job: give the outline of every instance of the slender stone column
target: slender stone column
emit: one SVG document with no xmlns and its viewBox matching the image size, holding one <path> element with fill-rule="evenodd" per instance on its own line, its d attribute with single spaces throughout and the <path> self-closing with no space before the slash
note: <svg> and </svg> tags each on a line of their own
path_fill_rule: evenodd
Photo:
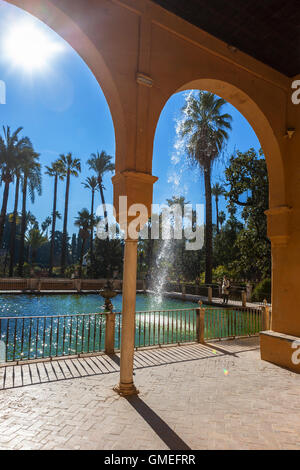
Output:
<svg viewBox="0 0 300 470">
<path fill-rule="evenodd" d="M 126 239 L 125 244 L 124 265 L 123 276 L 123 288 L 122 311 L 121 351 L 120 366 L 120 384 L 113 389 L 122 396 L 135 395 L 139 393 L 133 382 L 133 366 L 134 352 L 135 330 L 136 284 L 137 260 L 137 240 Z"/>
</svg>

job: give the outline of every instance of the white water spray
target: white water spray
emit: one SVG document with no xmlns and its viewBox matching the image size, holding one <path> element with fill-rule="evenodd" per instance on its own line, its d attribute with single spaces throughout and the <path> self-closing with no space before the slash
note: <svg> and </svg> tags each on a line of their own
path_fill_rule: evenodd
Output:
<svg viewBox="0 0 300 470">
<path fill-rule="evenodd" d="M 176 241 L 170 237 L 170 239 L 165 239 L 161 241 L 161 245 L 155 261 L 155 276 L 152 277 L 150 288 L 155 294 L 151 303 L 151 310 L 160 309 L 163 301 L 163 296 L 167 282 L 170 267 L 174 265 L 175 247 Z M 186 119 L 188 112 L 188 107 L 187 107 L 184 114 L 177 118 L 175 118 L 175 129 L 176 135 L 173 147 L 173 151 L 171 157 L 171 164 L 172 166 L 168 176 L 168 182 L 171 186 L 171 196 L 179 197 L 187 194 L 188 186 L 182 182 L 184 174 L 187 169 L 186 163 L 182 161 L 186 146 L 186 138 L 182 138 L 181 134 L 183 123 Z M 185 94 L 185 102 L 188 105 L 192 96 L 196 93 L 192 90 Z"/>
</svg>

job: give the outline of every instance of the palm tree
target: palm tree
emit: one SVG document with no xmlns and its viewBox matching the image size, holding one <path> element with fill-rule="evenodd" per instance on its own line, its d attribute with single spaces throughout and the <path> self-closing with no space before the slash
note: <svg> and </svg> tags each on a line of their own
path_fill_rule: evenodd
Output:
<svg viewBox="0 0 300 470">
<path fill-rule="evenodd" d="M 24 149 L 31 146 L 30 140 L 27 137 L 19 138 L 19 135 L 23 128 L 19 127 L 12 134 L 9 126 L 3 127 L 3 133 L 4 137 L 0 136 L 0 160 L 1 178 L 1 182 L 4 182 L 4 188 L 2 206 L 0 216 L 0 249 L 2 245 L 4 227 L 6 216 L 10 185 L 13 181 L 15 171 L 18 166 L 18 161 Z"/>
<path fill-rule="evenodd" d="M 187 154 L 191 162 L 197 165 L 202 169 L 204 173 L 206 208 L 206 220 L 205 235 L 206 257 L 205 282 L 209 285 L 212 281 L 212 209 L 211 186 L 211 171 L 213 162 L 217 158 L 221 151 L 225 142 L 229 137 L 227 131 L 231 129 L 231 123 L 232 117 L 228 114 L 222 114 L 222 109 L 226 102 L 224 99 L 220 98 L 209 92 L 200 91 L 197 97 L 193 94 L 189 95 L 182 110 L 183 118 L 179 132 L 180 136 L 184 139 Z"/>
<path fill-rule="evenodd" d="M 219 197 L 223 195 L 224 193 L 224 187 L 218 183 L 216 183 L 212 188 L 212 194 L 215 198 L 216 206 L 216 213 L 217 229 L 217 233 L 219 233 L 219 206 L 218 208 Z"/>
<path fill-rule="evenodd" d="M 11 224 L 10 239 L 10 252 L 9 273 L 9 277 L 13 277 L 13 270 L 15 259 L 15 249 L 16 233 L 16 229 L 18 213 L 18 209 L 19 193 L 21 173 L 19 165 L 17 165 L 15 171 L 15 189 L 14 208 L 12 216 Z"/>
<path fill-rule="evenodd" d="M 94 227 L 93 223 L 94 215 L 94 201 L 95 191 L 97 190 L 98 184 L 97 178 L 94 176 L 90 177 L 87 177 L 85 181 L 85 182 L 82 183 L 84 187 L 85 188 L 91 190 L 92 197 L 91 200 L 91 213 L 90 211 L 91 219 L 91 226 L 90 243 L 91 259 L 93 259 L 93 233 Z"/>
<path fill-rule="evenodd" d="M 52 222 L 52 219 L 49 215 L 41 224 L 42 231 L 43 233 L 46 232 L 46 236 L 48 239 L 48 229 Z"/>
<path fill-rule="evenodd" d="M 58 179 L 63 180 L 65 175 L 64 170 L 64 166 L 61 160 L 57 160 L 52 163 L 50 167 L 46 166 L 46 174 L 51 177 L 54 177 L 54 189 L 53 204 L 52 219 L 51 242 L 50 248 L 49 267 L 49 275 L 52 275 L 54 259 L 54 252 L 55 230 L 57 214 L 56 208 L 57 202 L 57 193 Z"/>
<path fill-rule="evenodd" d="M 29 190 L 30 198 L 33 203 L 35 199 L 35 190 L 41 196 L 41 166 L 39 162 L 38 163 L 39 156 L 32 147 L 27 149 L 27 151 L 23 153 L 24 158 L 22 165 L 22 205 L 21 228 L 20 245 L 19 264 L 18 268 L 19 274 L 21 277 L 23 274 L 25 239 L 25 234 L 30 215 L 32 214 L 26 212 L 26 208 L 27 190 Z M 37 223 L 33 220 L 33 228 L 37 228 Z"/>
<path fill-rule="evenodd" d="M 104 194 L 103 178 L 106 173 L 115 171 L 115 165 L 111 161 L 113 157 L 109 155 L 104 151 L 99 152 L 91 154 L 91 158 L 87 162 L 90 169 L 94 171 L 97 175 L 97 179 L 98 185 L 100 192 L 102 205 L 103 207 L 104 215 L 106 222 L 106 229 L 107 235 L 109 232 L 107 214 L 105 203 Z"/>
<path fill-rule="evenodd" d="M 63 231 L 62 242 L 61 265 L 61 275 L 63 276 L 65 272 L 66 263 L 67 247 L 67 228 L 68 210 L 69 198 L 70 184 L 70 180 L 71 176 L 78 177 L 80 172 L 81 172 L 81 168 L 80 159 L 76 158 L 73 159 L 72 154 L 68 153 L 67 155 L 60 155 L 60 161 L 63 167 L 63 172 L 66 176 L 66 181 L 65 204 L 64 214 Z"/>
<path fill-rule="evenodd" d="M 224 212 L 222 211 L 220 211 L 219 216 L 219 222 L 222 230 L 223 223 L 225 222 L 226 218 L 226 216 Z"/>
<path fill-rule="evenodd" d="M 37 220 L 35 216 L 29 211 L 27 211 L 26 214 L 25 218 L 26 224 L 26 228 L 32 229 L 33 228 L 38 229 L 39 227 L 38 221 Z"/>
<path fill-rule="evenodd" d="M 27 236 L 25 236 L 26 243 L 28 244 L 29 248 L 31 248 L 31 256 L 32 258 L 31 261 L 33 265 L 35 262 L 38 249 L 46 243 L 47 243 L 48 239 L 46 236 L 44 236 L 38 228 L 31 228 Z"/>
<path fill-rule="evenodd" d="M 92 225 L 93 225 L 93 216 L 89 213 L 88 209 L 85 208 L 80 211 L 79 211 L 74 224 L 80 228 L 79 235 L 82 239 L 80 258 L 79 276 L 81 279 L 82 275 L 82 266 L 83 262 L 84 250 L 86 242 L 90 235 L 89 230 L 90 230 Z"/>
</svg>

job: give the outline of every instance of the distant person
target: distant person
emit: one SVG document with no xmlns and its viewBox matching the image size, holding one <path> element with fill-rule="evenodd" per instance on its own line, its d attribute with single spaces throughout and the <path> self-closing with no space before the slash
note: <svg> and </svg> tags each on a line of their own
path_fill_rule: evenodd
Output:
<svg viewBox="0 0 300 470">
<path fill-rule="evenodd" d="M 228 304 L 229 296 L 230 283 L 229 279 L 225 276 L 223 278 L 222 288 L 223 304 Z"/>
</svg>

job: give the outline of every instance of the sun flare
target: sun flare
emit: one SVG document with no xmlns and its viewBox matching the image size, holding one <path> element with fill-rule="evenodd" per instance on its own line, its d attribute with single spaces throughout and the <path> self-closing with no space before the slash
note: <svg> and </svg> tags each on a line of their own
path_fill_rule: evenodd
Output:
<svg viewBox="0 0 300 470">
<path fill-rule="evenodd" d="M 30 22 L 26 22 L 16 25 L 7 32 L 6 39 L 4 43 L 4 53 L 7 59 L 14 65 L 22 68 L 27 71 L 32 71 L 38 69 L 43 69 L 47 67 L 50 61 L 57 53 L 61 51 L 62 47 L 57 41 L 54 41 L 44 32 L 34 24 Z"/>
</svg>

